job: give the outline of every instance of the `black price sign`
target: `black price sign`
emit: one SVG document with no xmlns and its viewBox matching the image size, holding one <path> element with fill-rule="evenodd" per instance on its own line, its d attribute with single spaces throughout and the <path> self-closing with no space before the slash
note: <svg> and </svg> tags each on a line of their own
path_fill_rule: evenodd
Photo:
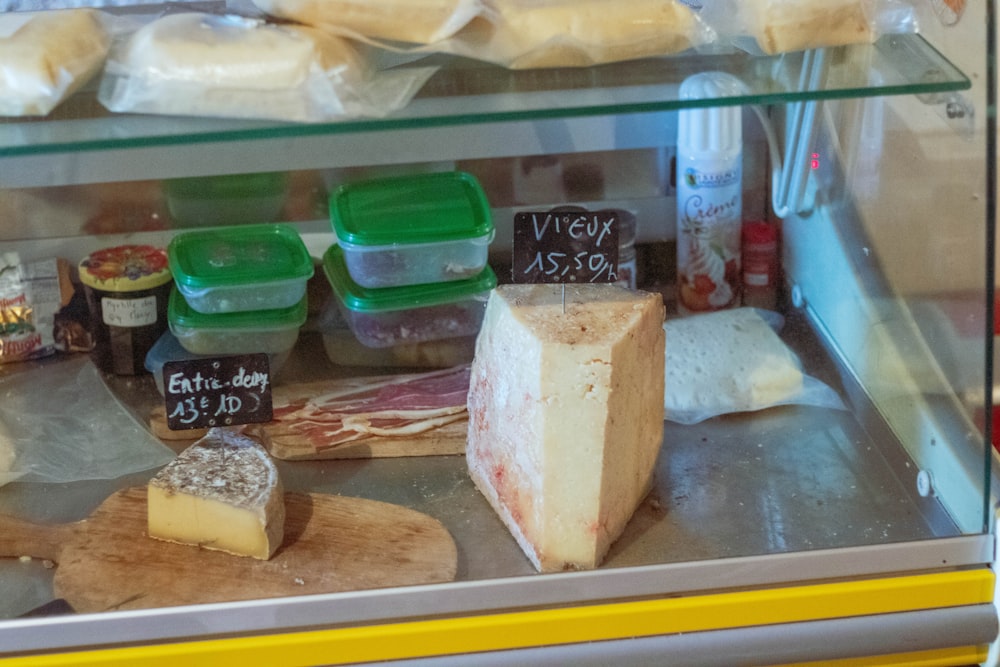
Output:
<svg viewBox="0 0 1000 667">
<path fill-rule="evenodd" d="M 268 422 L 273 419 L 269 362 L 267 354 L 244 355 L 165 362 L 162 369 L 168 429 L 176 430 Z"/>
<path fill-rule="evenodd" d="M 588 211 L 575 208 L 545 212 L 522 212 L 515 214 L 512 258 L 514 283 L 584 283 L 613 282 L 617 281 L 619 244 L 619 217 L 615 210 Z"/>
</svg>

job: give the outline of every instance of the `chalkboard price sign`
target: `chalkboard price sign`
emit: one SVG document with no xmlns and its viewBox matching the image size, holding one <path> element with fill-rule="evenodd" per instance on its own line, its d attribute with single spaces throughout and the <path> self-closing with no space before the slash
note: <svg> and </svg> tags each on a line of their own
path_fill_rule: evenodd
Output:
<svg viewBox="0 0 1000 667">
<path fill-rule="evenodd" d="M 273 419 L 269 360 L 266 354 L 244 355 L 165 362 L 162 369 L 168 429 L 176 430 L 268 422 Z"/>
<path fill-rule="evenodd" d="M 512 265 L 512 278 L 515 283 L 584 283 L 613 282 L 617 281 L 619 248 L 619 214 L 613 210 L 589 211 L 574 206 L 545 212 L 520 212 L 515 214 Z"/>
</svg>

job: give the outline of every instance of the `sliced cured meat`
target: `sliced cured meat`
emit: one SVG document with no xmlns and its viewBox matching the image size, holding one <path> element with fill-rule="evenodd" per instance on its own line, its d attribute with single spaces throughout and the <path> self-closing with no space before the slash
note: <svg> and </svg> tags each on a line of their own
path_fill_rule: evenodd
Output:
<svg viewBox="0 0 1000 667">
<path fill-rule="evenodd" d="M 308 442 L 317 453 L 348 443 L 374 437 L 402 437 L 426 432 L 467 418 L 466 403 L 469 385 L 470 366 L 464 365 L 448 369 L 423 373 L 358 379 L 341 384 L 335 390 L 317 391 L 315 385 L 299 385 L 286 392 L 276 391 L 274 396 L 273 421 L 261 427 L 261 435 L 272 443 L 284 439 Z"/>
</svg>

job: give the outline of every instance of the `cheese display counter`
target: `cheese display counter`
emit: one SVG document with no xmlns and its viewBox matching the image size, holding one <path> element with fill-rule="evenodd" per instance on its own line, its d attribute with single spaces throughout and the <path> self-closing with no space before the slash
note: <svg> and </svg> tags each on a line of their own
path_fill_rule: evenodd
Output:
<svg viewBox="0 0 1000 667">
<path fill-rule="evenodd" d="M 108 111 L 96 78 L 43 116 L 2 118 L 0 131 L 0 304 L 14 313 L 18 281 L 35 304 L 59 302 L 40 330 L 36 359 L 13 360 L 27 315 L 4 320 L 0 390 L 0 665 L 214 664 L 567 664 L 992 664 L 997 658 L 993 405 L 996 161 L 993 2 L 967 7 L 960 19 L 931 3 L 913 3 L 915 29 L 886 31 L 855 43 L 768 55 L 732 45 L 701 43 L 677 53 L 587 66 L 512 68 L 446 52 L 401 59 L 386 69 L 427 78 L 404 106 L 383 115 L 305 122 Z M 496 384 L 569 380 L 553 342 L 521 329 L 518 300 L 474 323 L 504 336 L 463 335 L 401 345 L 361 344 L 337 305 L 330 203 L 343 185 L 442 171 L 481 183 L 488 212 L 489 265 L 444 285 L 473 281 L 479 305 L 511 281 L 518 214 L 569 206 L 626 212 L 634 222 L 635 285 L 664 301 L 665 337 L 601 319 L 625 308 L 610 298 L 587 303 L 588 316 L 614 330 L 607 363 L 630 374 L 595 380 L 578 400 L 552 388 L 535 409 L 553 425 L 538 449 L 521 448 L 521 423 L 488 424 L 504 416 Z M 239 372 L 241 388 L 267 385 L 273 413 L 256 420 L 229 391 L 212 408 L 171 398 L 178 386 L 206 386 L 227 367 L 226 355 L 185 352 L 154 362 L 158 376 L 99 371 L 90 360 L 79 271 L 111 269 L 80 262 L 105 247 L 178 248 L 184 239 L 204 239 L 210 270 L 281 263 L 259 247 L 235 263 L 227 240 L 267 222 L 300 238 L 315 264 L 279 372 Z M 718 328 L 682 335 L 677 323 L 677 131 L 681 110 L 742 107 L 744 221 L 766 220 L 778 230 L 779 278 L 762 338 L 723 338 Z M 146 484 L 201 435 L 178 428 L 189 415 L 199 428 L 237 423 L 269 449 L 285 501 L 281 513 L 270 497 L 267 511 L 211 513 L 210 490 L 194 492 L 184 528 L 237 533 L 236 519 L 266 527 L 267 548 L 245 557 L 182 543 L 187 532 L 166 523 L 147 526 Z M 576 538 L 561 522 L 589 516 L 588 540 L 607 552 L 566 570 L 526 547 L 560 550 Z M 364 438 L 337 439 L 357 421 L 356 404 L 420 395 L 428 402 L 385 409 L 408 426 L 382 422 Z M 255 348 L 274 309 L 195 315 L 238 320 L 239 360 L 274 352 Z M 624 413 L 637 423 L 659 408 L 659 381 L 665 396 L 662 438 L 645 478 L 636 452 L 650 450 L 648 428 L 594 426 Z M 723 97 L 686 99 L 681 82 L 709 70 L 732 75 L 743 87 Z M 734 404 L 732 385 L 784 381 L 792 375 L 797 391 Z M 403 285 L 409 320 L 392 331 L 404 339 L 425 324 L 414 304 L 433 304 L 424 284 Z M 574 285 L 550 300 L 549 327 L 578 326 Z M 513 487 L 502 476 L 521 465 L 516 452 L 560 467 Z M 522 513 L 539 513 L 565 502 L 537 541 Z M 489 439 L 500 431 L 512 443 L 507 468 L 495 467 Z M 111 304 L 118 318 L 150 318 L 148 305 L 122 299 Z M 385 254 L 369 262 L 373 279 L 398 261 L 382 227 Z M 702 406 L 697 419 L 671 412 L 671 400 Z M 175 331 L 187 304 L 174 291 L 169 319 Z M 399 211 L 419 211 L 427 201 L 408 191 Z M 692 375 L 678 381 L 674 365 L 694 359 Z M 601 485 L 580 481 L 595 460 Z M 593 408 L 606 383 L 615 397 Z M 223 470 L 238 468 L 220 448 Z"/>
</svg>

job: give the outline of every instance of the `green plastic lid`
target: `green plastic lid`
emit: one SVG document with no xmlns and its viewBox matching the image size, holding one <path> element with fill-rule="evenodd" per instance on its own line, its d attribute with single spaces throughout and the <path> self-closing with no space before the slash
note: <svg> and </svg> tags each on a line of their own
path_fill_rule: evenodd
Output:
<svg viewBox="0 0 1000 667">
<path fill-rule="evenodd" d="M 175 236 L 168 247 L 170 266 L 176 282 L 192 289 L 249 285 L 295 279 L 308 280 L 313 274 L 313 262 L 298 232 L 291 226 L 280 224 L 255 224 L 189 232 Z"/>
<path fill-rule="evenodd" d="M 378 246 L 449 241 L 481 237 L 492 232 L 493 226 L 490 208 L 484 192 L 476 178 L 466 172 L 443 172 L 391 177 L 341 185 L 330 197 L 330 214 L 332 226 L 339 241 L 351 245 Z"/>
<path fill-rule="evenodd" d="M 384 288 L 366 288 L 359 285 L 350 278 L 343 257 L 343 249 L 333 244 L 324 255 L 324 269 L 332 288 L 344 304 L 352 311 L 367 313 L 410 309 L 455 302 L 492 290 L 497 284 L 496 275 L 488 265 L 477 276 L 463 280 Z"/>
<path fill-rule="evenodd" d="M 259 197 L 263 195 L 272 195 L 281 194 L 286 188 L 286 174 L 279 172 L 267 172 L 263 173 L 224 175 L 220 176 L 190 177 L 166 180 L 163 187 L 170 196 L 204 199 Z"/>
<path fill-rule="evenodd" d="M 200 313 L 191 308 L 176 286 L 171 291 L 168 308 L 168 321 L 173 325 L 190 328 L 203 329 L 233 329 L 266 330 L 299 327 L 305 322 L 307 315 L 307 297 L 303 297 L 296 305 L 287 308 L 212 314 Z"/>
</svg>

